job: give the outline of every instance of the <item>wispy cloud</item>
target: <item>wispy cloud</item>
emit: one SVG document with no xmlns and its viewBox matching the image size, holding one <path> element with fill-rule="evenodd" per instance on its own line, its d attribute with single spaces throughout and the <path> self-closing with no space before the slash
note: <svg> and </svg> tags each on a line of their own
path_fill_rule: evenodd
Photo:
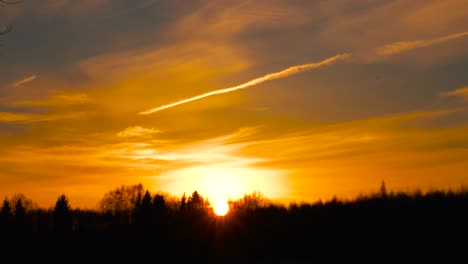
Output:
<svg viewBox="0 0 468 264">
<path fill-rule="evenodd" d="M 91 100 L 88 95 L 89 94 L 83 93 L 75 93 L 73 94 L 61 94 L 55 95 L 50 97 L 45 100 L 28 101 L 24 101 L 16 102 L 15 105 L 28 106 L 48 106 L 69 105 L 73 105 L 84 104 L 90 102 Z"/>
<path fill-rule="evenodd" d="M 0 123 L 31 123 L 49 121 L 59 120 L 64 119 L 68 119 L 80 117 L 83 113 L 80 112 L 64 114 L 29 114 L 5 112 L 0 112 Z"/>
<path fill-rule="evenodd" d="M 322 67 L 331 65 L 338 61 L 348 59 L 350 56 L 350 54 L 345 53 L 343 54 L 339 54 L 316 63 L 312 63 L 293 66 L 278 72 L 271 73 L 236 86 L 231 87 L 217 90 L 198 95 L 190 98 L 184 99 L 171 103 L 147 110 L 138 114 L 145 115 L 153 113 L 179 105 L 187 103 L 215 95 L 232 92 L 237 90 L 244 89 L 272 80 L 283 78 L 303 72 L 315 69 Z"/>
<path fill-rule="evenodd" d="M 441 93 L 441 96 L 449 96 L 460 97 L 464 100 L 468 102 L 468 86 L 465 87 L 456 89 L 457 90 Z"/>
<path fill-rule="evenodd" d="M 118 133 L 117 134 L 118 137 L 147 137 L 157 133 L 161 133 L 163 131 L 156 129 L 150 128 L 146 128 L 139 126 L 130 126 L 123 130 Z"/>
<path fill-rule="evenodd" d="M 436 38 L 426 39 L 422 39 L 410 41 L 401 41 L 389 44 L 379 47 L 375 48 L 375 55 L 380 57 L 384 57 L 398 54 L 400 53 L 409 51 L 414 49 L 426 47 L 454 40 L 468 36 L 468 32 L 467 31 L 461 32 L 448 35 Z"/>
<path fill-rule="evenodd" d="M 20 86 L 33 81 L 39 77 L 36 75 L 32 75 L 23 79 L 13 83 L 11 86 L 14 88 L 16 88 Z"/>
<path fill-rule="evenodd" d="M 139 115 L 145 115 L 150 114 L 177 106 L 183 104 L 202 99 L 210 96 L 232 92 L 237 90 L 244 89 L 260 84 L 267 81 L 283 78 L 306 71 L 316 69 L 321 67 L 333 65 L 336 61 L 346 60 L 351 58 L 359 60 L 369 60 L 371 61 L 395 55 L 412 50 L 442 43 L 454 40 L 468 36 L 468 32 L 461 32 L 436 38 L 415 40 L 411 41 L 403 41 L 392 43 L 373 49 L 370 54 L 355 54 L 347 53 L 339 54 L 316 63 L 305 64 L 293 66 L 278 72 L 271 73 L 244 83 L 239 85 L 222 89 L 216 90 L 163 105 L 140 112 Z"/>
</svg>

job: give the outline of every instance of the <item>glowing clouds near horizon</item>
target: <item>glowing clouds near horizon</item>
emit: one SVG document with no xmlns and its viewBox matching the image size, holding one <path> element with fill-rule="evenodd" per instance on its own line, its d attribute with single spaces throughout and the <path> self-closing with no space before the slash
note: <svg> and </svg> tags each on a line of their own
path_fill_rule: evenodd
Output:
<svg viewBox="0 0 468 264">
<path fill-rule="evenodd" d="M 157 185 L 171 193 L 179 195 L 185 193 L 189 195 L 195 190 L 199 192 L 203 197 L 208 198 L 213 207 L 221 207 L 230 199 L 237 199 L 243 197 L 243 195 L 257 191 L 262 192 L 265 196 L 273 199 L 282 198 L 287 195 L 290 191 L 283 171 L 272 169 L 260 168 L 244 166 L 240 167 L 235 164 L 212 165 L 208 164 L 184 168 L 168 172 L 155 178 Z"/>
<path fill-rule="evenodd" d="M 283 78 L 303 72 L 334 64 L 335 62 L 348 59 L 351 55 L 347 53 L 339 54 L 329 58 L 316 63 L 312 63 L 299 65 L 290 67 L 281 71 L 268 74 L 236 86 L 231 87 L 213 91 L 198 95 L 190 98 L 184 99 L 171 103 L 147 110 L 138 114 L 145 115 L 153 113 L 179 105 L 187 103 L 215 95 L 232 92 L 237 90 L 244 89 L 272 80 Z"/>
</svg>

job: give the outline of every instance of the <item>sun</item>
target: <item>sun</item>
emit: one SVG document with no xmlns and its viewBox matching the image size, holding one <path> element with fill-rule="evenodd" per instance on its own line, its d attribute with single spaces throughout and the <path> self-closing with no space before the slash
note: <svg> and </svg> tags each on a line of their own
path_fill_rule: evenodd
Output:
<svg viewBox="0 0 468 264">
<path fill-rule="evenodd" d="M 278 194 L 285 194 L 284 189 L 287 184 L 284 180 L 285 175 L 283 171 L 249 167 L 241 164 L 207 164 L 184 168 L 167 172 L 163 175 L 157 177 L 157 186 L 164 186 L 163 189 L 169 193 L 190 194 L 196 191 L 209 201 L 214 214 L 221 216 L 228 214 L 230 209 L 227 201 L 240 199 L 245 195 L 259 190 L 266 196 L 273 199 L 277 198 Z"/>
<path fill-rule="evenodd" d="M 213 206 L 213 210 L 216 215 L 219 216 L 225 216 L 229 211 L 229 206 L 227 202 L 225 201 L 217 201 Z"/>
</svg>

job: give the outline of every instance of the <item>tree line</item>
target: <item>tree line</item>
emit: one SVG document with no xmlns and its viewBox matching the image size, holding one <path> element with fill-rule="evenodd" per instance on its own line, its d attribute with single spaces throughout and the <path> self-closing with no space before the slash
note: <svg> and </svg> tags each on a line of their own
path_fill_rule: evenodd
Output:
<svg viewBox="0 0 468 264">
<path fill-rule="evenodd" d="M 106 193 L 100 201 L 97 209 L 73 209 L 65 194 L 58 197 L 54 207 L 48 210 L 40 208 L 30 199 L 23 195 L 16 195 L 4 199 L 0 214 L 0 235 L 4 241 L 29 241 L 36 246 L 47 245 L 51 242 L 85 248 L 91 252 L 99 247 L 99 252 L 156 252 L 160 255 L 183 258 L 204 257 L 229 259 L 239 261 L 244 257 L 251 259 L 276 260 L 284 258 L 322 259 L 356 253 L 362 250 L 384 253 L 391 246 L 398 252 L 415 253 L 420 246 L 430 253 L 439 252 L 450 245 L 453 254 L 459 247 L 464 248 L 466 243 L 456 244 L 456 238 L 468 236 L 468 189 L 406 193 L 402 192 L 388 192 L 383 184 L 377 192 L 348 200 L 334 198 L 327 201 L 308 202 L 276 203 L 257 192 L 244 195 L 241 199 L 229 200 L 229 213 L 221 218 L 215 215 L 208 199 L 196 191 L 191 194 L 178 197 L 163 193 L 147 190 L 140 184 L 126 186 L 122 185 Z M 430 252 L 435 246 L 438 251 Z"/>
</svg>

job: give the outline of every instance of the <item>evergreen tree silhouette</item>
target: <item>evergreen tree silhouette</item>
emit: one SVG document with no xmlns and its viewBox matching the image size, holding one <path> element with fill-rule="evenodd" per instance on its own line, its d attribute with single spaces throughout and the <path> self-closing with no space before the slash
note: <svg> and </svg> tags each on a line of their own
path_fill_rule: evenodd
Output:
<svg viewBox="0 0 468 264">
<path fill-rule="evenodd" d="M 2 217 L 11 217 L 12 215 L 12 210 L 11 205 L 7 197 L 5 197 L 5 198 L 2 205 L 1 213 Z"/>
<path fill-rule="evenodd" d="M 182 197 L 181 198 L 180 208 L 182 212 L 183 211 L 186 209 L 187 205 L 187 200 L 185 192 L 184 192 Z"/>
<path fill-rule="evenodd" d="M 141 192 L 138 192 L 138 194 L 136 196 L 134 204 L 134 207 L 137 211 L 141 209 L 142 197 L 142 196 Z"/>
<path fill-rule="evenodd" d="M 142 225 L 146 228 L 150 225 L 152 218 L 151 220 L 152 204 L 152 198 L 150 193 L 147 189 L 146 191 L 142 198 L 141 203 L 141 210 L 140 221 Z"/>
<path fill-rule="evenodd" d="M 153 199 L 153 208 L 154 208 L 156 212 L 163 212 L 166 208 L 166 203 L 165 198 L 164 196 L 160 194 L 156 194 Z"/>
<path fill-rule="evenodd" d="M 383 180 L 379 189 L 379 194 L 380 198 L 387 198 L 387 189 L 384 181 Z"/>
<path fill-rule="evenodd" d="M 68 199 L 63 193 L 62 195 L 60 195 L 55 205 L 54 212 L 54 228 L 57 233 L 62 234 L 67 234 L 71 232 L 72 230 L 72 218 L 71 209 L 69 204 Z"/>
<path fill-rule="evenodd" d="M 134 215 L 135 223 L 139 229 L 144 228 L 148 228 L 148 227 L 151 222 L 152 206 L 152 198 L 150 193 L 147 189 L 144 194 L 138 193 L 138 194 L 135 200 L 135 204 Z"/>
<path fill-rule="evenodd" d="M 149 211 L 152 205 L 152 200 L 150 192 L 147 190 L 143 196 L 141 203 L 142 210 Z"/>
<path fill-rule="evenodd" d="M 25 223 L 26 211 L 23 205 L 22 199 L 18 199 L 15 204 L 14 211 L 14 217 L 15 227 L 15 231 L 19 232 L 23 232 L 25 228 Z"/>
<path fill-rule="evenodd" d="M 203 208 L 204 206 L 204 200 L 202 196 L 196 191 L 194 191 L 191 197 L 188 198 L 187 206 L 192 209 L 196 209 Z"/>
<path fill-rule="evenodd" d="M 142 196 L 141 192 L 138 192 L 134 200 L 133 207 L 133 215 L 134 221 L 136 224 L 140 224 L 141 215 L 142 207 L 141 209 Z"/>
<path fill-rule="evenodd" d="M 4 232 L 5 231 L 9 231 L 13 215 L 12 210 L 12 208 L 10 202 L 6 196 L 3 202 L 0 214 L 0 225 L 2 228 L 0 231 Z"/>
<path fill-rule="evenodd" d="M 160 226 L 163 222 L 166 216 L 166 201 L 164 196 L 160 194 L 155 194 L 153 198 L 152 205 L 152 217 L 154 224 L 158 227 L 156 228 L 161 228 L 161 226 Z"/>
</svg>

